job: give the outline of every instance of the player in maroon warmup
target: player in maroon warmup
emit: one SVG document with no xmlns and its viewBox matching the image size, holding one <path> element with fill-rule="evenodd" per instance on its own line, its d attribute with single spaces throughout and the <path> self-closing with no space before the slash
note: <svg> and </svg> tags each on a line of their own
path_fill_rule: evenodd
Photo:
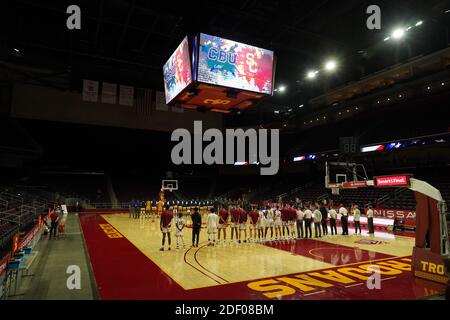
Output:
<svg viewBox="0 0 450 320">
<path fill-rule="evenodd" d="M 236 239 L 236 240 L 240 241 L 239 239 L 239 235 L 238 231 L 240 218 L 240 212 L 238 208 L 236 207 L 232 207 L 230 211 L 231 211 L 231 239 L 232 241 L 234 237 L 233 237 L 235 233 Z"/>
<path fill-rule="evenodd" d="M 282 232 L 282 238 L 283 240 L 288 238 L 289 236 L 288 222 L 289 218 L 289 210 L 287 206 L 284 206 L 280 209 L 281 213 Z M 287 233 L 285 232 L 287 229 Z"/>
<path fill-rule="evenodd" d="M 228 219 L 229 216 L 228 209 L 224 207 L 222 207 L 219 211 L 219 215 L 218 234 L 218 240 L 220 243 L 220 239 L 221 231 L 223 231 L 223 238 L 225 242 L 226 240 L 226 231 Z"/>
<path fill-rule="evenodd" d="M 290 239 L 295 239 L 295 226 L 297 217 L 297 213 L 295 208 L 292 206 L 290 206 L 289 209 L 289 217 L 288 226 L 290 234 Z"/>
<path fill-rule="evenodd" d="M 171 234 L 170 236 L 171 230 L 171 226 L 173 218 L 173 213 L 170 209 L 170 205 L 166 205 L 165 207 L 165 211 L 162 212 L 160 222 L 160 229 L 162 233 L 163 237 L 162 238 L 162 246 L 159 251 L 164 251 L 165 239 L 167 234 L 168 242 L 168 249 L 170 252 L 171 248 Z"/>
</svg>

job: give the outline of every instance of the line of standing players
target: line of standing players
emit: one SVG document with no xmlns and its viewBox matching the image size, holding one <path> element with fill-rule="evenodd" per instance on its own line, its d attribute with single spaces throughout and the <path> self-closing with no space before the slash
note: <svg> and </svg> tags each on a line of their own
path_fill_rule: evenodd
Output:
<svg viewBox="0 0 450 320">
<path fill-rule="evenodd" d="M 348 220 L 349 212 L 342 203 L 337 212 L 333 207 L 322 204 L 312 204 L 305 206 L 285 204 L 271 208 L 251 206 L 245 209 L 241 205 L 225 206 L 219 206 L 218 215 L 213 207 L 206 217 L 206 226 L 208 237 L 208 245 L 212 246 L 218 243 L 227 241 L 227 227 L 231 227 L 230 241 L 239 243 L 303 239 L 313 238 L 312 226 L 314 225 L 314 237 L 318 238 L 329 234 L 328 223 L 332 235 L 337 235 L 337 228 L 336 224 L 339 212 L 342 229 L 342 235 L 348 235 Z M 175 225 L 175 233 L 178 249 L 180 241 L 185 248 L 183 230 L 186 224 L 182 212 L 178 212 L 175 216 L 170 206 L 166 205 L 165 210 L 161 213 L 160 228 L 163 235 L 161 250 L 164 250 L 165 239 L 168 238 L 169 250 L 171 243 L 170 235 L 173 221 Z M 192 225 L 192 246 L 197 248 L 202 224 L 202 217 L 197 207 L 191 215 Z M 361 226 L 360 222 L 361 212 L 357 205 L 352 205 L 350 212 L 353 216 L 353 221 L 355 229 L 355 234 L 361 234 Z M 370 206 L 367 213 L 369 233 L 374 233 L 373 220 L 373 211 Z"/>
</svg>

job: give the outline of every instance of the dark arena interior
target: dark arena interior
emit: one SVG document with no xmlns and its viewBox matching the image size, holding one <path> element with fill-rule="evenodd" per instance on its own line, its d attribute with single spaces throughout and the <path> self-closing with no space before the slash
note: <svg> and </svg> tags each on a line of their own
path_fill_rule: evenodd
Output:
<svg viewBox="0 0 450 320">
<path fill-rule="evenodd" d="M 247 301 L 245 312 L 278 312 L 269 307 L 283 301 L 328 300 L 449 300 L 449 275 L 448 204 L 450 200 L 450 2 L 438 0 L 361 1 L 357 0 L 277 1 L 273 0 L 203 1 L 85 0 L 81 1 L 17 0 L 2 2 L 0 29 L 0 300 L 15 303 L 25 300 L 137 300 L 192 301 Z M 196 310 L 180 304 L 166 313 L 188 315 Z"/>
</svg>

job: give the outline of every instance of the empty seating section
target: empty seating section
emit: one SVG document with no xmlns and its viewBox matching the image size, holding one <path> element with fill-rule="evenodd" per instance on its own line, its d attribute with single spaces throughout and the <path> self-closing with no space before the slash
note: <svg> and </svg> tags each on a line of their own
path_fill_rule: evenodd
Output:
<svg viewBox="0 0 450 320">
<path fill-rule="evenodd" d="M 381 200 L 382 198 L 391 194 L 395 192 L 394 188 L 379 189 L 371 188 L 361 188 L 357 189 L 346 189 L 340 191 L 340 195 L 336 197 L 337 200 L 347 205 L 354 203 L 361 205 L 365 205 L 369 204 L 374 205 L 381 205 Z"/>
<path fill-rule="evenodd" d="M 339 195 L 332 195 L 330 190 L 324 188 L 321 181 L 313 184 L 309 184 L 290 191 L 285 193 L 283 200 L 288 201 L 298 198 L 304 201 L 315 201 L 319 199 L 328 198 L 334 201 L 334 203 L 342 203 L 345 205 L 350 205 L 353 203 L 360 205 L 365 205 L 370 204 L 376 207 L 389 209 L 406 210 L 415 210 L 416 202 L 414 192 L 406 188 L 385 188 L 381 189 L 371 188 L 347 189 L 341 190 Z M 448 206 L 450 202 L 450 182 L 438 182 L 430 181 L 429 183 L 438 189 L 441 193 Z M 271 198 L 273 200 L 278 200 L 277 196 L 273 195 L 270 197 L 266 197 L 265 199 Z"/>
<path fill-rule="evenodd" d="M 35 225 L 38 216 L 47 211 L 48 203 L 27 192 L 18 191 L 17 189 L 9 188 L 0 188 L 0 202 L 2 205 L 0 211 L 0 252 L 3 251 L 4 247 L 9 244 L 12 237 L 18 232 L 26 232 Z"/>
</svg>

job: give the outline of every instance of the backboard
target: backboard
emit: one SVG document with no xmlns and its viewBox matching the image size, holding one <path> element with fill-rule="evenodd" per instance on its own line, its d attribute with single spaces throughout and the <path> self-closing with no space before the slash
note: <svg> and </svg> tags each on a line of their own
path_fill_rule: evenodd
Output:
<svg viewBox="0 0 450 320">
<path fill-rule="evenodd" d="M 178 190 L 178 180 L 162 180 L 162 190 L 166 190 L 171 192 L 175 190 Z"/>
<path fill-rule="evenodd" d="M 370 181 L 367 175 L 364 165 L 355 163 L 345 162 L 326 162 L 325 187 L 332 190 L 332 193 L 338 195 L 339 193 L 339 189 L 346 188 L 355 188 L 367 186 L 367 183 Z"/>
</svg>

